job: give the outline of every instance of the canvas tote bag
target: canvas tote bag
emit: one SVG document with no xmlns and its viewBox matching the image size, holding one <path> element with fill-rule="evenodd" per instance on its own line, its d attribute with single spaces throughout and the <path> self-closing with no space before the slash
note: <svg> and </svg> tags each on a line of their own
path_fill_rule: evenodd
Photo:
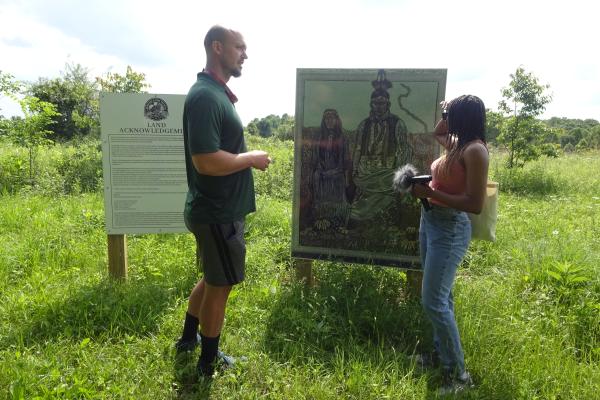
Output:
<svg viewBox="0 0 600 400">
<path fill-rule="evenodd" d="M 472 232 L 472 239 L 483 240 L 492 242 L 496 240 L 497 205 L 498 205 L 498 183 L 490 180 L 487 181 L 486 194 L 482 210 L 479 215 L 468 213 L 471 222 Z"/>
</svg>

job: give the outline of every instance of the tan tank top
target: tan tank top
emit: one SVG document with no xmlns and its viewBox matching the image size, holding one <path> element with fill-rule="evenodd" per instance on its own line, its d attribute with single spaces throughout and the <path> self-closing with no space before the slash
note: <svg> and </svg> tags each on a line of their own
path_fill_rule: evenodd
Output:
<svg viewBox="0 0 600 400">
<path fill-rule="evenodd" d="M 445 156 L 441 156 L 433 162 L 431 166 L 432 180 L 429 186 L 435 190 L 439 190 L 446 193 L 455 195 L 460 194 L 464 194 L 466 190 L 466 171 L 461 154 L 459 158 L 454 161 L 447 169 L 441 168 L 443 164 L 442 162 Z M 473 143 L 480 143 L 487 147 L 483 141 L 478 139 L 468 143 L 463 150 Z M 434 199 L 430 199 L 431 203 L 446 207 L 447 205 Z"/>
</svg>

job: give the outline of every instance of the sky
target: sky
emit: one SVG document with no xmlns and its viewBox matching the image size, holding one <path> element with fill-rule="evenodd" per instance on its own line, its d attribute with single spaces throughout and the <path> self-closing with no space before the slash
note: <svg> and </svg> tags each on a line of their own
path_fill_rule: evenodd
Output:
<svg viewBox="0 0 600 400">
<path fill-rule="evenodd" d="M 267 1 L 257 0 L 199 1 L 173 0 L 161 2 L 142 0 L 0 0 L 0 70 L 24 81 L 59 77 L 66 63 L 77 63 L 89 69 L 91 78 L 111 72 L 124 74 L 127 66 L 145 74 L 152 94 L 185 94 L 206 62 L 202 41 L 208 29 L 216 24 L 242 32 L 248 48 L 242 76 L 229 80 L 229 86 L 240 100 L 236 106 L 244 125 L 256 118 L 295 113 L 297 68 L 436 68 L 447 69 L 446 99 L 463 94 L 473 94 L 481 97 L 489 109 L 496 110 L 502 89 L 510 83 L 510 75 L 520 66 L 537 77 L 541 84 L 549 84 L 552 101 L 541 118 L 560 117 L 600 120 L 600 55 L 598 51 L 600 2 L 592 0 L 520 0 L 488 1 L 482 0 L 337 0 Z M 14 102 L 2 97 L 0 114 L 7 116 L 19 114 L 19 106 Z"/>
</svg>

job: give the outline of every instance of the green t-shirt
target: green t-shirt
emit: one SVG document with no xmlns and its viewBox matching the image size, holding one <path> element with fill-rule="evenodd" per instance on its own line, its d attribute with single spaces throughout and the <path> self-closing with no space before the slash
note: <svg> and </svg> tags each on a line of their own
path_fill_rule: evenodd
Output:
<svg viewBox="0 0 600 400">
<path fill-rule="evenodd" d="M 246 147 L 243 134 L 243 126 L 235 108 L 225 93 L 224 86 L 205 73 L 199 73 L 196 83 L 190 88 L 185 100 L 183 116 L 183 128 L 188 189 L 184 212 L 186 220 L 195 223 L 227 223 L 239 220 L 255 210 L 255 195 L 251 167 L 226 176 L 211 176 L 198 173 L 192 162 L 192 154 L 211 153 L 220 150 L 235 154 L 246 152 Z"/>
</svg>

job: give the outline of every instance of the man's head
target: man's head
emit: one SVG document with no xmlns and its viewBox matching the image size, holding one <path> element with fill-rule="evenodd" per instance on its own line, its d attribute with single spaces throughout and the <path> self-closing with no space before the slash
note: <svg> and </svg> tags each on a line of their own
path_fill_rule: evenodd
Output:
<svg viewBox="0 0 600 400">
<path fill-rule="evenodd" d="M 372 92 L 370 105 L 373 114 L 377 116 L 382 116 L 390 110 L 391 104 L 389 98 L 389 93 L 385 90 L 377 89 Z"/>
<path fill-rule="evenodd" d="M 216 25 L 211 28 L 207 33 L 204 40 L 204 45 L 207 56 L 207 67 L 220 75 L 226 82 L 231 76 L 238 77 L 241 75 L 243 61 L 248 58 L 246 54 L 246 45 L 242 36 L 239 32 Z"/>
</svg>

